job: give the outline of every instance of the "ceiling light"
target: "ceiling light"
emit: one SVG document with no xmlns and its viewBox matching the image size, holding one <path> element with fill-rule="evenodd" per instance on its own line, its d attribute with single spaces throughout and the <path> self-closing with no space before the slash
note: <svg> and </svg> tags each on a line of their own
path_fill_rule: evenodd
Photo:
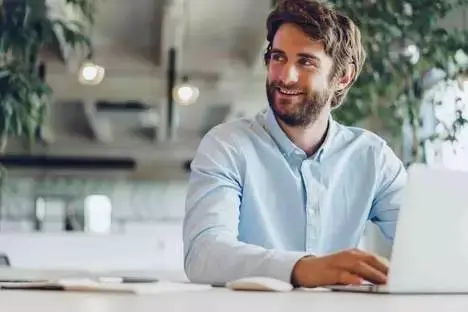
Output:
<svg viewBox="0 0 468 312">
<path fill-rule="evenodd" d="M 79 71 L 79 81 L 81 84 L 88 85 L 96 85 L 102 82 L 103 79 L 105 74 L 105 69 L 102 67 L 92 62 L 88 61 L 88 62 L 83 63 Z"/>
<path fill-rule="evenodd" d="M 182 80 L 182 84 L 179 85 L 175 87 L 173 92 L 173 96 L 176 102 L 182 105 L 188 105 L 192 104 L 196 102 L 199 96 L 199 90 L 200 89 L 195 86 L 188 83 L 188 80 L 185 76 Z"/>
</svg>

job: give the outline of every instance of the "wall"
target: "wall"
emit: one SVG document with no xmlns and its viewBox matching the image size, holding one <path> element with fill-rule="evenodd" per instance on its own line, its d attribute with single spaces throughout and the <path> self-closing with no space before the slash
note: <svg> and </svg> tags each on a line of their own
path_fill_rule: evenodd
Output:
<svg viewBox="0 0 468 312">
<path fill-rule="evenodd" d="M 182 222 L 187 184 L 186 181 L 146 182 L 64 178 L 39 179 L 9 178 L 2 190 L 2 211 L 0 223 L 0 252 L 6 252 L 11 258 L 13 266 L 52 268 L 72 268 L 102 270 L 132 270 L 183 271 Z M 54 214 L 48 218 L 47 231 L 40 233 L 34 232 L 35 198 L 39 196 L 56 196 L 69 198 L 76 204 L 82 202 L 85 196 L 92 194 L 105 194 L 111 199 L 113 221 L 110 234 L 96 234 L 80 232 L 62 232 L 63 217 L 58 213 L 54 223 Z"/>
<path fill-rule="evenodd" d="M 136 222 L 144 223 L 149 222 L 178 221 L 182 219 L 184 214 L 185 194 L 187 186 L 187 181 L 142 182 L 106 179 L 108 180 L 83 179 L 61 177 L 32 180 L 27 178 L 9 178 L 2 190 L 2 223 L 9 221 L 32 221 L 31 217 L 35 214 L 34 202 L 37 196 L 49 197 L 66 197 L 76 204 L 84 200 L 87 195 L 100 194 L 106 195 L 110 198 L 112 205 L 112 218 L 117 221 L 113 226 L 113 232 L 118 233 L 128 232 L 127 228 L 123 227 L 123 223 Z M 9 229 L 4 226 L 1 231 Z"/>
</svg>

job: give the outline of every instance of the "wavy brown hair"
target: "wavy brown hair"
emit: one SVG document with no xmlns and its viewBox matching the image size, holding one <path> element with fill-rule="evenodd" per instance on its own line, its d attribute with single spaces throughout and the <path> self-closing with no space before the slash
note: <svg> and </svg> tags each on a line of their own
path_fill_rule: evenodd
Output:
<svg viewBox="0 0 468 312">
<path fill-rule="evenodd" d="M 333 108 L 340 106 L 344 100 L 350 88 L 354 83 L 361 72 L 366 56 L 361 40 L 361 35 L 359 29 L 351 19 L 322 2 L 314 0 L 280 0 L 267 18 L 267 35 L 268 45 L 264 56 L 265 60 L 265 64 L 268 64 L 273 40 L 276 33 L 280 26 L 285 23 L 292 23 L 297 25 L 308 35 L 313 39 L 323 43 L 326 54 L 330 56 L 333 60 L 333 66 L 330 79 L 345 75 L 347 69 L 350 64 L 354 65 L 355 73 L 350 84 L 343 90 L 336 91 L 332 99 L 331 106 Z"/>
</svg>

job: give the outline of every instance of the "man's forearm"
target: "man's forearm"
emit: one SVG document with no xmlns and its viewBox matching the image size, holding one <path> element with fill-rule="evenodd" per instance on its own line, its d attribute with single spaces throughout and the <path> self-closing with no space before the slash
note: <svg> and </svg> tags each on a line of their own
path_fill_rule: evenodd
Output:
<svg viewBox="0 0 468 312">
<path fill-rule="evenodd" d="M 263 276 L 276 278 L 287 282 L 291 282 L 291 274 L 294 266 L 299 259 L 307 255 L 305 252 L 296 252 L 272 250 L 226 238 L 224 239 L 207 233 L 193 240 L 190 246 L 185 257 L 185 268 L 186 274 L 192 282 L 214 284 L 223 284 L 236 279 L 249 276 Z"/>
</svg>

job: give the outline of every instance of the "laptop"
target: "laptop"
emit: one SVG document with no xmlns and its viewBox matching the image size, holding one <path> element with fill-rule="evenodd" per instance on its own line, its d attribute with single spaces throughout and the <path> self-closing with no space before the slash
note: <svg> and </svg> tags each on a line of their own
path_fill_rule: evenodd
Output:
<svg viewBox="0 0 468 312">
<path fill-rule="evenodd" d="M 439 168 L 432 168 L 422 164 L 414 164 L 408 170 L 408 179 L 398 220 L 389 267 L 388 280 L 387 285 L 376 285 L 370 284 L 356 285 L 332 286 L 326 287 L 336 291 L 344 291 L 374 293 L 416 293 L 420 294 L 431 293 L 468 293 L 468 172 Z"/>
</svg>

